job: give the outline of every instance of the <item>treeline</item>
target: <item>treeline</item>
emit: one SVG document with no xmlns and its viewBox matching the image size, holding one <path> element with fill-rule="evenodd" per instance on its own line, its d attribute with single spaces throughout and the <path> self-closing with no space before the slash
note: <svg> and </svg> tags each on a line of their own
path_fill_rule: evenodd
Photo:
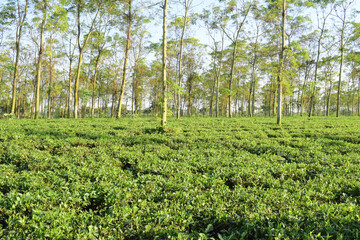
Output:
<svg viewBox="0 0 360 240">
<path fill-rule="evenodd" d="M 286 115 L 360 115 L 360 57 L 359 46 L 360 24 L 356 22 L 356 6 L 354 1 L 333 0 L 257 0 L 236 0 L 214 1 L 200 9 L 197 0 L 169 1 L 169 13 L 167 25 L 166 87 L 167 115 L 182 116 L 204 115 L 213 116 L 251 116 L 258 115 L 273 116 L 279 113 Z M 120 117 L 124 114 L 139 115 L 159 115 L 163 109 L 162 36 L 163 1 L 129 0 L 124 1 L 106 0 L 8 0 L 1 3 L 0 24 L 0 116 L 11 114 L 19 118 L 88 117 Z"/>
</svg>

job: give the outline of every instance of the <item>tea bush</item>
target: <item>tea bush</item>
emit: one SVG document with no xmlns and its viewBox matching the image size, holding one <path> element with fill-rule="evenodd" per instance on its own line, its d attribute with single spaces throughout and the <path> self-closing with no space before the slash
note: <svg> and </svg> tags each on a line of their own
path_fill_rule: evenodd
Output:
<svg viewBox="0 0 360 240">
<path fill-rule="evenodd" d="M 360 239 L 360 119 L 355 117 L 333 118 L 307 118 L 285 118 L 283 127 L 276 126 L 271 118 L 217 118 L 183 118 L 179 120 L 170 118 L 166 129 L 158 128 L 159 120 L 152 118 L 95 119 L 67 120 L 0 120 L 0 239 L 7 239 L 335 239 Z"/>
</svg>

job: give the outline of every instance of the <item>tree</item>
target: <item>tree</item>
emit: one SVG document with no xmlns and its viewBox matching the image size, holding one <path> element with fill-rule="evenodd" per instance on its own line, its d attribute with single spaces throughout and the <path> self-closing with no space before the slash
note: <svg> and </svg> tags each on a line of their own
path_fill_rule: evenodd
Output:
<svg viewBox="0 0 360 240">
<path fill-rule="evenodd" d="M 35 103 L 35 119 L 39 119 L 40 103 L 40 88 L 42 65 L 42 60 L 44 52 L 44 37 L 46 18 L 47 20 L 47 14 L 48 4 L 47 0 L 43 0 L 39 3 L 38 7 L 39 6 L 43 14 L 40 29 L 40 40 L 38 58 L 36 69 L 36 82 Z"/>
<path fill-rule="evenodd" d="M 166 123 L 167 111 L 167 92 L 166 74 L 167 68 L 166 64 L 167 56 L 167 16 L 168 0 L 164 0 L 163 9 L 163 31 L 162 52 L 162 105 L 161 122 L 161 126 L 165 128 Z"/>
<path fill-rule="evenodd" d="M 340 96 L 341 92 L 342 74 L 343 70 L 344 54 L 344 40 L 345 36 L 344 36 L 346 24 L 347 22 L 347 12 L 349 8 L 353 2 L 353 0 L 348 2 L 345 1 L 341 1 L 336 7 L 335 5 L 335 10 L 337 18 L 341 21 L 340 36 L 340 65 L 339 76 L 337 94 L 337 102 L 336 113 L 336 117 L 339 117 L 340 113 Z M 341 12 L 338 11 L 337 7 L 341 7 Z"/>
<path fill-rule="evenodd" d="M 204 22 L 209 35 L 211 39 L 213 44 L 212 51 L 211 55 L 213 60 L 212 67 L 213 65 L 214 79 L 213 86 L 211 94 L 210 103 L 210 115 L 212 115 L 213 109 L 213 99 L 215 94 L 215 116 L 218 117 L 219 115 L 219 94 L 220 96 L 219 90 L 220 80 L 222 71 L 224 51 L 225 35 L 224 31 L 220 31 L 224 28 L 224 22 L 220 22 L 223 20 L 221 16 L 222 15 L 220 11 L 219 7 L 214 7 L 211 11 L 207 10 L 203 10 L 203 15 L 202 13 L 201 18 Z M 217 32 L 220 32 L 220 48 L 219 43 L 216 38 Z M 222 23 L 223 26 L 219 27 Z"/>
<path fill-rule="evenodd" d="M 182 4 L 184 8 L 184 16 L 182 20 L 181 18 L 182 32 L 180 42 L 179 60 L 178 63 L 178 86 L 181 87 L 182 83 L 182 69 L 183 49 L 184 39 L 187 23 L 188 25 L 188 13 L 191 6 L 193 2 L 193 0 L 182 0 Z M 181 100 L 181 95 L 179 91 L 177 98 L 177 116 L 178 120 L 180 118 Z"/>
<path fill-rule="evenodd" d="M 48 96 L 48 118 L 50 119 L 52 115 L 51 114 L 53 109 L 52 108 L 52 101 L 53 87 L 54 89 L 53 82 L 54 69 L 53 58 L 53 49 L 54 43 L 57 41 L 53 38 L 57 30 L 63 32 L 67 30 L 68 29 L 67 18 L 67 12 L 60 3 L 57 5 L 52 7 L 48 22 L 46 27 L 48 30 L 50 34 L 49 40 L 49 44 L 50 46 L 48 51 L 49 55 L 49 73 Z"/>
<path fill-rule="evenodd" d="M 229 80 L 228 111 L 228 117 L 232 118 L 232 89 L 234 74 L 234 69 L 237 52 L 238 47 L 238 43 L 239 37 L 250 11 L 252 6 L 254 5 L 254 1 L 250 1 L 242 0 L 241 2 L 230 0 L 227 4 L 225 9 L 224 16 L 227 18 L 226 21 L 230 21 L 230 19 L 234 19 L 233 23 L 235 28 L 234 32 L 230 32 L 229 30 L 224 27 L 222 28 L 225 34 L 229 39 L 232 43 L 233 49 L 231 63 Z M 228 18 L 228 14 L 232 14 L 231 18 Z"/>
<path fill-rule="evenodd" d="M 94 6 L 86 6 L 86 4 L 82 1 L 84 0 L 76 0 L 76 14 L 77 30 L 78 28 L 77 35 L 77 42 L 79 54 L 78 59 L 78 63 L 75 80 L 74 95 L 74 118 L 77 119 L 78 117 L 78 94 L 79 84 L 81 72 L 81 68 L 84 50 L 93 31 L 98 17 L 103 6 L 102 0 Z M 81 14 L 85 9 L 87 7 L 94 7 L 96 8 L 94 17 L 92 18 L 91 25 L 89 29 L 87 34 L 85 36 L 83 41 L 81 41 Z"/>
<path fill-rule="evenodd" d="M 23 29 L 23 27 L 25 23 L 27 12 L 28 10 L 29 0 L 25 0 L 25 6 L 21 6 L 20 2 L 21 1 L 17 0 L 16 4 L 17 4 L 15 8 L 15 6 L 11 6 L 11 2 L 8 2 L 9 5 L 6 7 L 5 11 L 10 11 L 13 13 L 11 14 L 16 20 L 16 40 L 15 44 L 16 48 L 16 56 L 14 70 L 13 76 L 12 91 L 12 99 L 11 110 L 11 114 L 15 114 L 16 96 L 17 83 L 18 73 L 19 62 L 20 48 L 21 40 Z"/>
<path fill-rule="evenodd" d="M 108 38 L 109 30 L 109 25 L 108 27 L 109 22 L 105 22 L 104 26 L 99 25 L 97 29 L 93 32 L 92 37 L 90 40 L 91 49 L 96 51 L 96 53 L 95 57 L 92 61 L 94 65 L 94 72 L 92 76 L 92 88 L 91 107 L 91 117 L 93 118 L 95 114 L 95 97 L 96 85 L 100 61 L 104 54 L 107 52 L 106 45 L 111 40 Z"/>
<path fill-rule="evenodd" d="M 318 77 L 318 70 L 321 51 L 321 46 L 323 37 L 326 30 L 325 26 L 326 24 L 327 19 L 330 15 L 333 9 L 332 6 L 328 12 L 326 12 L 327 2 L 319 2 L 319 3 L 315 5 L 319 5 L 321 13 L 321 20 L 319 14 L 320 14 L 318 8 L 316 8 L 317 20 L 317 31 L 319 31 L 319 35 L 317 41 L 317 51 L 315 65 L 314 81 L 313 86 L 310 103 L 308 116 L 311 117 L 313 109 L 313 104 L 315 95 L 317 79 Z"/>
<path fill-rule="evenodd" d="M 124 4 L 124 14 L 127 22 L 126 39 L 125 51 L 124 64 L 123 70 L 122 81 L 120 91 L 120 95 L 117 114 L 117 118 L 121 118 L 121 111 L 124 93 L 125 93 L 125 88 L 127 73 L 127 68 L 129 55 L 129 51 L 131 46 L 131 40 L 132 26 L 134 22 L 135 19 L 136 21 L 136 14 L 143 9 L 146 8 L 153 6 L 154 5 L 144 6 L 140 7 L 133 11 L 133 4 L 134 0 L 127 0 Z M 127 13 L 125 13 L 126 11 L 127 9 Z M 144 2 L 141 3 L 144 4 Z"/>
<path fill-rule="evenodd" d="M 279 69 L 277 77 L 278 87 L 278 101 L 277 120 L 277 124 L 281 126 L 282 116 L 282 77 L 283 79 L 282 73 L 284 65 L 284 61 L 285 57 L 284 53 L 285 51 L 285 29 L 286 9 L 286 0 L 282 0 L 282 19 L 281 28 L 282 38 L 281 45 L 281 49 L 279 57 Z"/>
</svg>

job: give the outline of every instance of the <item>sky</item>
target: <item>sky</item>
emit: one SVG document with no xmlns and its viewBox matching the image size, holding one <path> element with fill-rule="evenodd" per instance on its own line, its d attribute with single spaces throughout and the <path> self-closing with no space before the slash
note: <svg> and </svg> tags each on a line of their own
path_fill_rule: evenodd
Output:
<svg viewBox="0 0 360 240">
<path fill-rule="evenodd" d="M 211 7 L 217 4 L 219 0 L 194 0 L 192 5 L 191 12 L 194 13 L 201 13 L 205 7 L 205 9 L 211 9 Z M 198 25 L 191 27 L 190 31 L 188 31 L 188 35 L 192 34 L 196 38 L 197 38 L 204 44 L 211 44 L 210 40 L 208 36 L 205 28 Z M 155 42 L 160 41 L 162 37 L 162 26 L 161 17 L 157 16 L 158 20 L 154 26 L 153 23 L 149 29 L 152 34 L 152 41 Z M 181 5 L 175 3 L 175 1 L 170 0 L 169 5 L 169 21 L 174 16 L 178 17 L 182 16 L 184 11 Z M 304 14 L 310 17 L 315 24 L 316 22 L 316 17 L 314 9 L 308 9 L 302 14 Z M 351 8 L 354 10 L 360 11 L 360 0 L 354 0 Z M 355 21 L 360 22 L 360 13 L 356 15 Z M 159 10 L 159 14 L 163 14 L 160 12 Z"/>
</svg>

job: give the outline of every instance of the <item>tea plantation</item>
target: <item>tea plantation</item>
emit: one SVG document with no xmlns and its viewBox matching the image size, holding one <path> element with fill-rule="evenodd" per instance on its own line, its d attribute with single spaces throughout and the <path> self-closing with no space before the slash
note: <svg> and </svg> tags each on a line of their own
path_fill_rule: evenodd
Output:
<svg viewBox="0 0 360 240">
<path fill-rule="evenodd" d="M 0 239 L 360 239 L 360 118 L 355 117 L 329 118 L 309 118 L 285 118 L 282 127 L 277 126 L 272 118 L 235 118 L 231 119 L 197 118 L 170 119 L 165 130 L 158 128 L 160 120 L 153 118 L 95 119 L 69 120 L 65 119 L 49 120 L 0 120 Z"/>
</svg>

